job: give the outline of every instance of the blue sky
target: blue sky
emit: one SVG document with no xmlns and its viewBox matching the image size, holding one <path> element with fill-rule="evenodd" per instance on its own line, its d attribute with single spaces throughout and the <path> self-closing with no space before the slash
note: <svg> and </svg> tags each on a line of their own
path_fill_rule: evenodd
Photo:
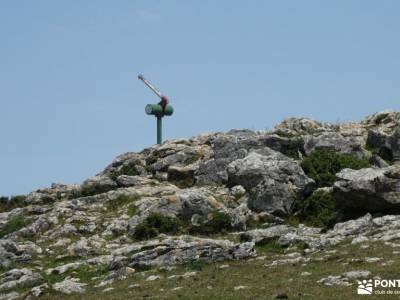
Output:
<svg viewBox="0 0 400 300">
<path fill-rule="evenodd" d="M 141 72 L 170 98 L 176 113 L 164 121 L 165 138 L 189 137 L 207 131 L 225 131 L 233 128 L 268 129 L 288 116 L 306 116 L 329 122 L 357 120 L 368 114 L 385 109 L 400 110 L 400 37 L 400 1 L 337 0 L 333 1 L 173 1 L 123 1 L 55 1 L 1 0 L 0 9 L 0 195 L 26 193 L 54 182 L 77 183 L 101 170 L 117 155 L 129 151 L 138 151 L 155 143 L 155 119 L 144 114 L 144 105 L 158 100 L 136 77 Z"/>
</svg>

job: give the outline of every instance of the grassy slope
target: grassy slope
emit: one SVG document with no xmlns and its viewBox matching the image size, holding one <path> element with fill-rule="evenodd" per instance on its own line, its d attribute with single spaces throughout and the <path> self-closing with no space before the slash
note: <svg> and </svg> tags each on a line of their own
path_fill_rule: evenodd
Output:
<svg viewBox="0 0 400 300">
<path fill-rule="evenodd" d="M 304 266 L 298 265 L 288 265 L 269 268 L 263 265 L 277 258 L 278 253 L 272 253 L 270 248 L 258 249 L 258 255 L 267 255 L 265 260 L 255 260 L 231 261 L 203 266 L 196 277 L 168 279 L 167 277 L 174 274 L 182 274 L 188 271 L 193 271 L 193 266 L 179 267 L 171 271 L 149 270 L 151 271 L 137 273 L 125 280 L 116 282 L 112 286 L 114 290 L 106 292 L 101 291 L 109 286 L 98 288 L 91 288 L 83 295 L 64 295 L 52 292 L 41 299 L 83 299 L 87 300 L 114 299 L 274 299 L 278 293 L 286 293 L 290 299 L 326 299 L 345 300 L 361 298 L 356 293 L 356 285 L 326 287 L 316 281 L 329 275 L 338 275 L 344 272 L 355 270 L 368 270 L 372 272 L 372 276 L 379 276 L 384 279 L 400 279 L 400 261 L 397 255 L 392 252 L 397 249 L 380 243 L 372 243 L 369 248 L 364 249 L 357 245 L 344 244 L 336 247 L 337 252 L 322 261 L 311 261 Z M 351 261 L 365 257 L 382 257 L 383 261 L 372 263 Z M 147 277 L 154 274 L 161 275 L 161 279 L 154 281 L 145 281 Z M 322 251 L 310 256 L 314 258 L 322 257 L 327 254 Z M 382 299 L 383 295 L 369 295 L 367 299 Z M 246 289 L 235 291 L 234 287 L 240 285 L 248 287 Z M 300 272 L 310 272 L 311 276 L 300 276 Z M 393 260 L 391 264 L 382 267 L 381 263 Z M 139 284 L 140 287 L 128 288 L 131 284 Z M 228 264 L 229 268 L 218 268 L 224 264 Z M 171 289 L 182 286 L 182 289 L 174 291 Z"/>
</svg>

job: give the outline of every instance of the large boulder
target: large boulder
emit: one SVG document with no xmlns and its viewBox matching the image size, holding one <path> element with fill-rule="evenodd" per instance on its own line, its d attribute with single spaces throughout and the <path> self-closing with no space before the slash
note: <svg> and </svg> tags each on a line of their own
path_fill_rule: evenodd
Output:
<svg viewBox="0 0 400 300">
<path fill-rule="evenodd" d="M 180 236 L 175 238 L 167 238 L 159 242 L 152 245 L 151 249 L 139 252 L 132 255 L 129 260 L 129 266 L 133 267 L 154 266 L 164 266 L 188 263 L 195 260 L 209 263 L 227 260 L 238 259 L 242 259 L 250 257 L 254 254 L 254 242 L 249 242 L 236 244 L 227 240 L 222 240 L 206 239 L 189 236 Z"/>
<path fill-rule="evenodd" d="M 235 160 L 245 158 L 250 152 L 255 151 L 263 153 L 269 153 L 274 150 L 288 156 L 296 158 L 301 157 L 303 150 L 303 140 L 300 138 L 293 138 L 283 137 L 275 134 L 267 133 L 253 133 L 251 134 L 238 135 L 236 134 L 217 134 L 210 138 L 209 142 L 212 150 L 212 155 L 207 159 L 202 160 L 199 164 L 198 170 L 196 170 L 195 175 L 196 183 L 201 184 L 226 184 L 228 180 L 227 166 Z"/>
<path fill-rule="evenodd" d="M 369 148 L 375 150 L 373 151 L 383 158 L 390 161 L 396 161 L 396 162 L 400 161 L 400 124 L 390 135 L 382 131 L 376 130 L 369 130 L 366 143 Z"/>
<path fill-rule="evenodd" d="M 400 210 L 400 166 L 392 166 L 383 169 L 367 168 L 358 170 L 344 169 L 336 175 L 339 180 L 334 183 L 333 194 L 339 208 L 362 212 L 380 212 L 388 210 Z"/>
<path fill-rule="evenodd" d="M 81 188 L 81 193 L 84 195 L 93 195 L 103 193 L 117 188 L 117 183 L 113 180 L 110 178 L 106 176 L 95 176 L 87 179 L 82 183 Z"/>
<path fill-rule="evenodd" d="M 274 238 L 279 237 L 295 230 L 291 227 L 287 225 L 275 225 L 277 226 L 273 226 L 263 229 L 257 229 L 246 231 L 240 234 L 240 236 L 241 240 L 254 242 L 256 244 L 262 244 Z"/>
<path fill-rule="evenodd" d="M 233 162 L 228 166 L 229 182 L 230 185 L 242 185 L 249 193 L 249 198 L 248 205 L 252 209 L 259 212 L 264 211 L 280 215 L 285 215 L 291 212 L 292 206 L 295 200 L 301 200 L 312 191 L 315 184 L 313 180 L 307 177 L 297 162 L 277 152 L 271 150 L 265 155 L 254 152 L 252 152 L 243 159 L 239 159 Z"/>
<path fill-rule="evenodd" d="M 206 188 L 192 188 L 180 190 L 172 195 L 167 195 L 160 197 L 145 197 L 137 201 L 136 205 L 138 213 L 129 220 L 129 234 L 134 235 L 136 226 L 146 219 L 150 214 L 159 214 L 164 216 L 175 217 L 185 220 L 190 221 L 194 215 L 199 218 L 205 220 L 207 219 L 210 213 L 214 211 L 225 210 L 225 206 L 216 200 L 213 193 Z"/>
<path fill-rule="evenodd" d="M 186 166 L 195 162 L 205 155 L 206 155 L 208 149 L 207 145 L 198 146 L 192 145 L 187 145 L 188 142 L 182 143 L 178 142 L 172 143 L 167 143 L 152 151 L 150 155 L 146 159 L 148 167 L 153 173 L 158 172 L 166 172 L 170 166 L 181 167 Z"/>
<path fill-rule="evenodd" d="M 274 131 L 275 132 L 281 135 L 288 136 L 304 135 L 313 134 L 318 134 L 324 132 L 331 132 L 335 130 L 335 126 L 328 123 L 323 123 L 307 118 L 298 118 L 293 117 L 285 119 L 279 124 L 275 126 Z"/>
<path fill-rule="evenodd" d="M 43 281 L 43 277 L 38 273 L 32 271 L 32 270 L 25 268 L 20 269 L 13 269 L 6 272 L 0 275 L 0 292 L 8 290 L 15 288 L 20 288 L 33 286 L 38 284 Z"/>
<path fill-rule="evenodd" d="M 16 243 L 10 240 L 6 239 L 0 239 L 0 268 L 7 268 L 11 266 L 14 262 L 22 262 L 30 259 L 30 256 L 25 254 Z"/>
<path fill-rule="evenodd" d="M 67 278 L 63 281 L 53 284 L 52 288 L 56 291 L 66 294 L 80 293 L 84 293 L 85 292 L 85 288 L 84 287 L 88 284 L 80 283 L 79 284 L 78 280 L 74 280 L 74 278 L 70 279 L 71 278 Z"/>
<path fill-rule="evenodd" d="M 364 138 L 357 136 L 343 136 L 342 134 L 335 132 L 329 132 L 314 136 L 308 136 L 304 137 L 305 142 L 304 147 L 305 153 L 308 155 L 315 150 L 331 150 L 345 154 L 350 154 L 358 156 L 364 156 L 366 151 L 363 150 Z"/>
<path fill-rule="evenodd" d="M 150 150 L 146 149 L 140 153 L 130 152 L 125 153 L 115 158 L 113 162 L 104 169 L 98 176 L 107 176 L 112 178 L 116 178 L 120 175 L 128 175 L 132 176 L 139 175 L 143 176 L 147 175 L 147 168 L 145 158 L 148 154 Z"/>
<path fill-rule="evenodd" d="M 387 111 L 383 111 L 368 116 L 363 120 L 359 123 L 367 129 L 375 130 L 383 133 L 389 135 L 393 133 L 400 124 L 400 112 Z"/>
</svg>

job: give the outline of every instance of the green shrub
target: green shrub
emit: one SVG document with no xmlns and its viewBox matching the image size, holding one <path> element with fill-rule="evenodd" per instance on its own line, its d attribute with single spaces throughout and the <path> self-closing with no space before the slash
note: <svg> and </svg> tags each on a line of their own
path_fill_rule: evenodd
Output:
<svg viewBox="0 0 400 300">
<path fill-rule="evenodd" d="M 13 218 L 6 223 L 3 228 L 0 229 L 0 238 L 1 238 L 24 227 L 31 223 L 31 221 L 25 217 L 23 216 L 17 216 Z"/>
<path fill-rule="evenodd" d="M 211 217 L 208 221 L 204 223 L 199 226 L 191 226 L 189 230 L 191 233 L 206 234 L 211 234 L 215 233 L 226 232 L 232 230 L 232 224 L 231 226 L 232 221 L 230 216 L 227 214 L 223 212 L 213 212 Z"/>
<path fill-rule="evenodd" d="M 290 226 L 292 226 L 297 227 L 301 222 L 299 216 L 295 215 L 291 215 L 287 216 L 284 220 L 284 223 Z"/>
<path fill-rule="evenodd" d="M 363 168 L 370 167 L 370 164 L 367 158 L 358 158 L 352 155 L 346 154 L 341 154 L 331 150 L 317 150 L 313 152 L 301 162 L 301 166 L 306 174 L 311 178 L 315 180 L 318 187 L 322 187 L 331 186 L 334 182 L 336 178 L 335 174 L 345 168 L 349 168 L 357 170 Z"/>
<path fill-rule="evenodd" d="M 311 226 L 327 228 L 330 224 L 333 219 L 335 211 L 335 201 L 333 197 L 330 193 L 323 190 L 316 190 L 312 195 L 305 199 L 302 205 L 300 215 L 303 222 L 307 225 Z"/>
<path fill-rule="evenodd" d="M 122 175 L 126 175 L 133 176 L 140 175 L 140 173 L 137 169 L 136 164 L 132 163 L 124 165 L 118 170 L 114 170 L 110 173 L 109 177 L 114 180 L 119 176 Z"/>
<path fill-rule="evenodd" d="M 118 211 L 118 209 L 127 204 L 130 203 L 137 201 L 139 198 L 140 200 L 140 196 L 136 195 L 130 195 L 122 194 L 117 197 L 117 198 L 110 200 L 106 203 L 106 207 L 108 211 L 114 212 Z"/>
<path fill-rule="evenodd" d="M 0 213 L 2 212 L 6 212 L 18 207 L 21 207 L 25 205 L 26 196 L 24 195 L 19 195 L 17 196 L 12 196 L 11 198 L 5 197 L 0 197 Z"/>
<path fill-rule="evenodd" d="M 290 139 L 289 141 L 282 150 L 283 154 L 290 157 L 294 159 L 299 159 L 299 153 L 303 153 L 305 151 L 303 150 L 304 140 L 301 138 Z"/>
<path fill-rule="evenodd" d="M 127 213 L 129 217 L 130 216 L 131 217 L 137 214 L 137 208 L 135 203 L 131 203 L 128 207 Z"/>
<path fill-rule="evenodd" d="M 280 254 L 284 253 L 284 248 L 278 245 L 277 242 L 279 238 L 280 237 L 274 237 L 262 242 L 256 244 L 255 248 L 256 252 L 260 254 L 263 253 L 275 253 Z"/>
<path fill-rule="evenodd" d="M 162 215 L 158 213 L 152 213 L 141 223 L 135 228 L 134 239 L 140 240 L 152 238 L 156 236 L 161 233 L 170 234 L 174 234 L 178 233 L 179 229 L 180 229 L 181 225 L 178 219 L 171 217 Z"/>
</svg>

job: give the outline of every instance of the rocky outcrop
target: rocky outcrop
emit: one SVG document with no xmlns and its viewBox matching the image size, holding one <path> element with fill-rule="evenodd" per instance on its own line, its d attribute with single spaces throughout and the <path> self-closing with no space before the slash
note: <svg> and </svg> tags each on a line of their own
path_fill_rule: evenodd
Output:
<svg viewBox="0 0 400 300">
<path fill-rule="evenodd" d="M 70 279 L 65 279 L 64 281 L 55 283 L 52 287 L 56 291 L 66 294 L 80 293 L 84 293 L 85 291 L 84 286 L 88 285 L 86 284 L 79 283 L 77 279 L 72 278 Z"/>
<path fill-rule="evenodd" d="M 266 155 L 262 155 L 255 152 L 252 152 L 243 159 L 239 159 L 231 163 L 228 167 L 229 184 L 234 185 L 242 185 L 249 193 L 249 200 L 248 204 L 250 208 L 256 211 L 264 211 L 280 215 L 286 215 L 290 213 L 293 204 L 296 199 L 302 199 L 312 191 L 314 185 L 314 181 L 307 177 L 297 162 L 271 150 L 269 150 Z"/>
<path fill-rule="evenodd" d="M 290 232 L 294 231 L 294 228 L 287 225 L 277 225 L 264 229 L 256 229 L 243 232 L 240 235 L 241 240 L 250 241 L 251 241 L 257 244 L 262 244 L 267 242 L 273 239 L 274 238 L 280 237 Z"/>
<path fill-rule="evenodd" d="M 400 216 L 396 215 L 389 215 L 374 218 L 369 214 L 357 219 L 336 224 L 332 229 L 324 233 L 322 232 L 321 228 L 308 227 L 301 224 L 299 226 L 277 225 L 264 229 L 257 229 L 239 233 L 240 238 L 245 241 L 249 241 L 262 245 L 266 243 L 272 242 L 281 247 L 290 247 L 298 245 L 302 245 L 309 253 L 318 249 L 323 249 L 331 247 L 343 242 L 349 240 L 354 244 L 369 242 L 388 242 L 397 240 L 400 236 Z"/>
<path fill-rule="evenodd" d="M 192 236 L 182 236 L 177 238 L 169 238 L 165 239 L 159 243 L 153 245 L 152 249 L 133 254 L 129 259 L 129 266 L 133 267 L 154 266 L 164 266 L 187 263 L 198 260 L 208 263 L 234 259 L 242 259 L 251 257 L 254 251 L 253 248 L 255 243 L 249 242 L 238 244 L 225 240 L 204 239 L 191 237 Z"/>
<path fill-rule="evenodd" d="M 126 278 L 149 268 L 171 268 L 176 264 L 210 263 L 240 259 L 254 259 L 258 249 L 265 252 L 271 246 L 283 251 L 302 250 L 297 252 L 285 253 L 264 266 L 271 268 L 287 264 L 304 265 L 312 259 L 302 254 L 323 252 L 327 248 L 344 243 L 362 244 L 371 241 L 396 244 L 400 234 L 400 180 L 400 168 L 395 163 L 398 157 L 400 113 L 382 112 L 368 117 L 361 122 L 333 125 L 304 118 L 287 118 L 272 131 L 232 130 L 226 133 L 210 133 L 187 139 L 172 140 L 148 148 L 138 153 L 129 152 L 119 156 L 99 174 L 86 180 L 80 185 L 54 184 L 21 197 L 10 205 L 8 198 L 0 198 L 0 273 L 0 292 L 10 298 L 22 296 L 14 291 L 40 295 L 50 289 L 63 293 L 84 293 L 87 285 L 101 287 Z M 345 273 L 321 279 L 321 284 L 348 284 L 357 275 Z M 76 274 L 95 274 L 81 282 Z M 148 280 L 161 280 L 160 275 L 148 274 Z M 57 282 L 42 284 L 43 278 L 50 277 Z M 310 223 L 307 214 L 322 222 Z M 327 165 L 337 163 L 341 166 L 332 170 Z M 354 164 L 355 158 L 362 158 L 364 164 Z M 177 278 L 193 277 L 192 271 Z M 364 168 L 359 170 L 343 169 L 349 166 Z M 381 257 L 371 257 L 368 261 L 377 262 Z M 317 186 L 325 186 L 314 194 Z M 308 157 L 307 168 L 303 164 Z M 23 263 L 25 268 L 16 268 Z"/>
<path fill-rule="evenodd" d="M 41 275 L 30 270 L 26 268 L 20 269 L 13 269 L 6 272 L 0 275 L 0 292 L 7 291 L 14 288 L 29 287 L 40 283 L 43 279 Z"/>
<path fill-rule="evenodd" d="M 113 180 L 106 176 L 94 176 L 96 177 L 91 177 L 87 179 L 82 183 L 81 187 L 81 191 L 82 195 L 91 195 L 103 193 L 111 190 L 117 188 L 117 183 Z"/>
<path fill-rule="evenodd" d="M 368 130 L 375 130 L 381 132 L 385 134 L 392 134 L 400 124 L 400 112 L 396 112 L 387 110 L 387 111 L 378 112 L 368 116 L 360 122 L 360 125 Z"/>
<path fill-rule="evenodd" d="M 336 132 L 328 132 L 326 133 L 322 133 L 317 136 L 306 136 L 304 139 L 304 150 L 307 156 L 316 150 L 330 150 L 346 154 L 351 154 L 360 157 L 367 155 L 367 151 L 362 148 L 365 143 L 363 137 L 357 136 L 344 136 L 340 133 Z"/>
<path fill-rule="evenodd" d="M 328 123 L 324 123 L 318 122 L 309 118 L 295 118 L 287 118 L 279 124 L 275 126 L 274 131 L 279 134 L 287 136 L 292 136 L 303 135 L 316 134 L 326 132 L 332 132 L 336 130 L 335 126 Z"/>
<path fill-rule="evenodd" d="M 363 212 L 367 211 L 372 212 L 376 212 L 388 210 L 400 210 L 400 167 L 395 166 L 379 169 L 373 168 L 369 168 L 358 170 L 344 169 L 336 175 L 338 180 L 334 185 L 333 194 L 339 207 L 346 209 L 351 209 L 354 211 Z"/>
<path fill-rule="evenodd" d="M 11 240 L 4 239 L 0 239 L 0 267 L 3 268 L 7 268 L 13 265 L 13 263 L 18 262 L 23 262 L 28 260 L 32 257 L 22 249 L 16 243 Z"/>
</svg>

